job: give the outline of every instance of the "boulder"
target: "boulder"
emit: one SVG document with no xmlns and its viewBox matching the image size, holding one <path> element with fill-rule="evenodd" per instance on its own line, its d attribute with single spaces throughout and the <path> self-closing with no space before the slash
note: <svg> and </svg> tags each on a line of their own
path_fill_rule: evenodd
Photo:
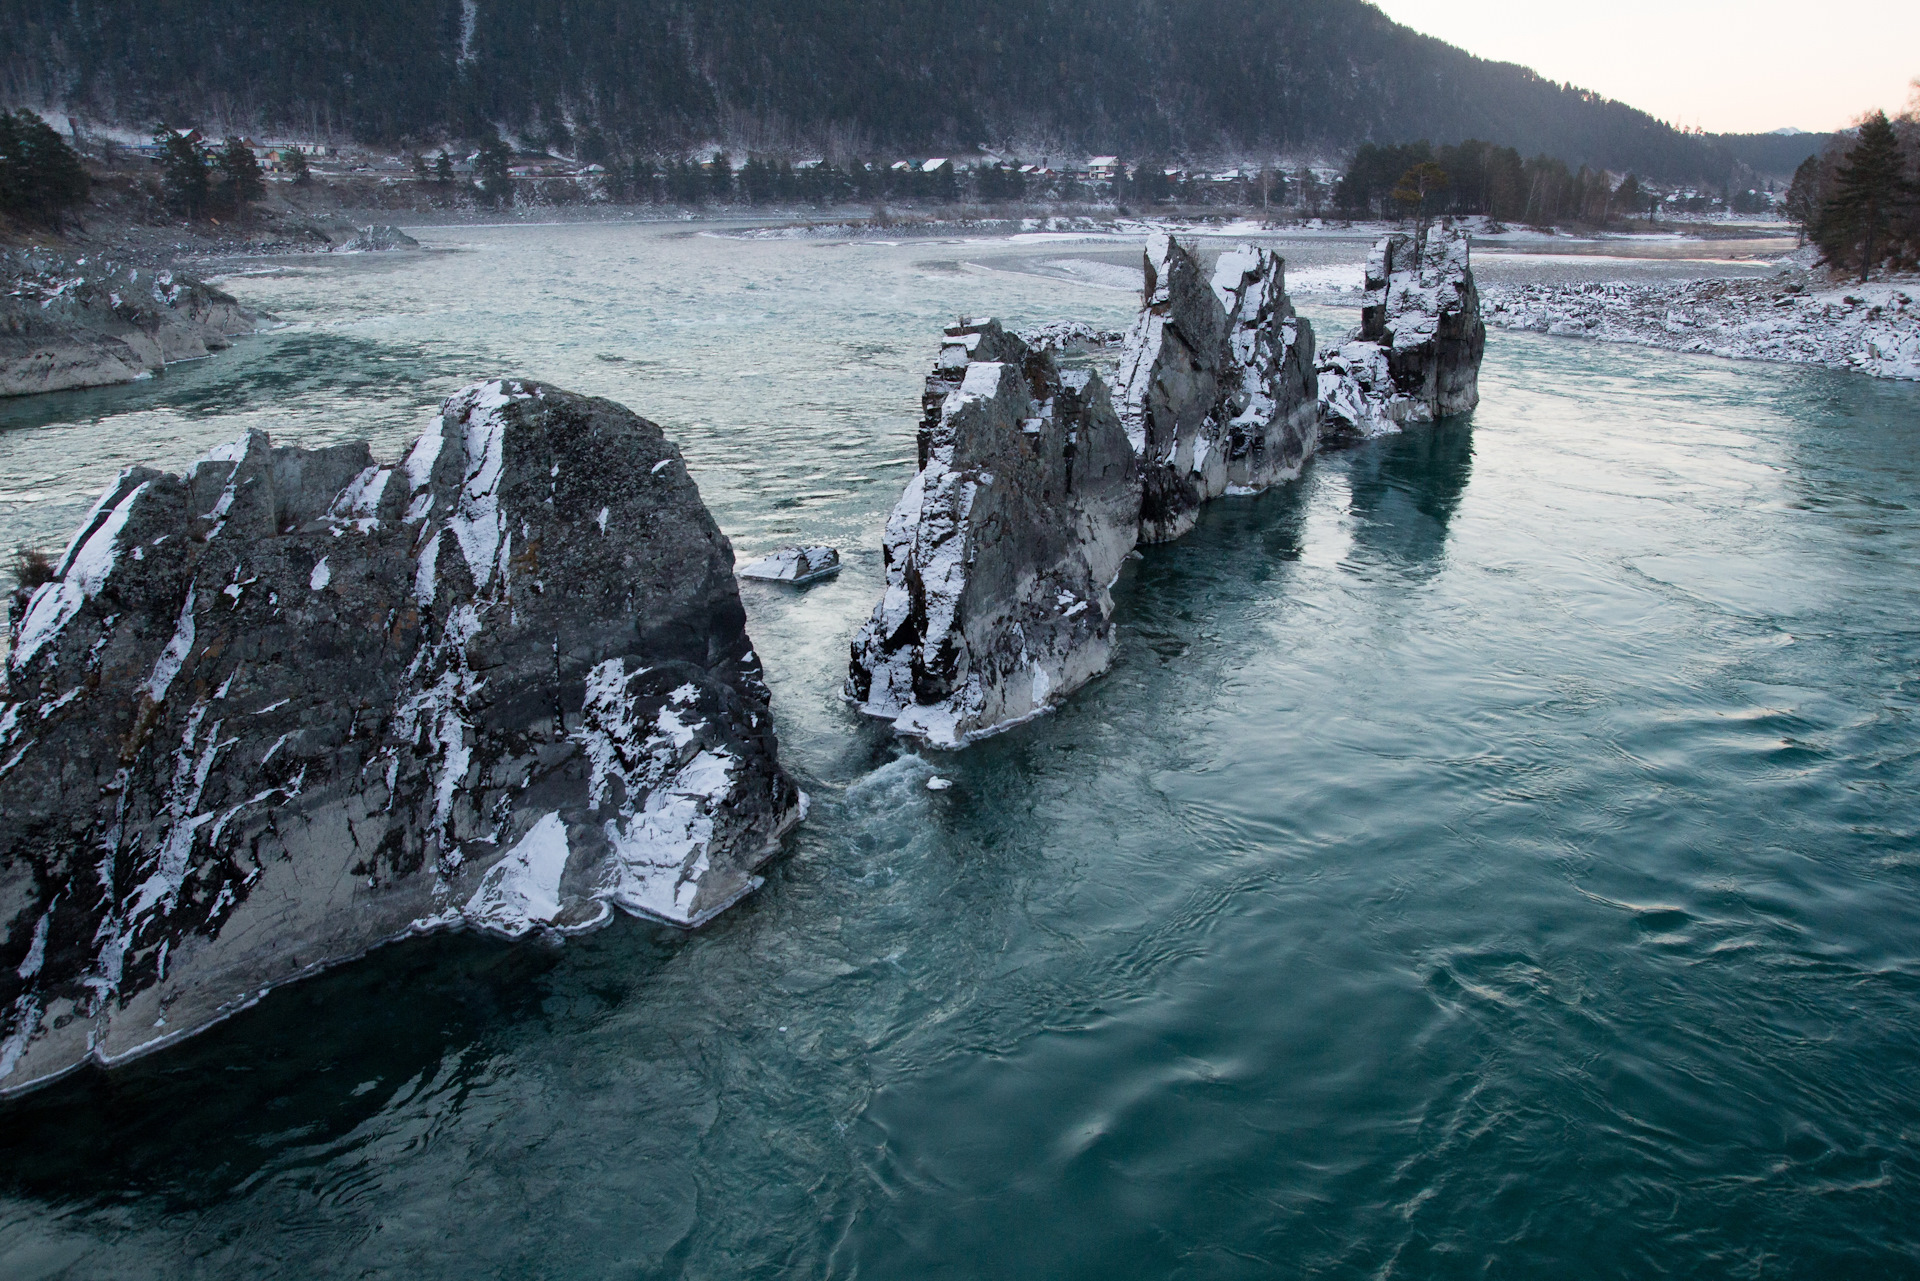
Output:
<svg viewBox="0 0 1920 1281">
<path fill-rule="evenodd" d="M 380 463 L 363 443 L 312 450 L 278 447 L 258 431 L 176 475 L 134 467 L 112 484 L 45 582 L 16 602 L 0 739 L 0 1093 L 42 1082 L 89 1059 L 111 1064 L 206 1027 L 282 983 L 420 931 L 470 926 L 508 937 L 597 927 L 616 909 L 682 926 L 699 925 L 749 891 L 806 802 L 779 766 L 767 691 L 746 630 L 729 547 L 661 429 L 611 402 L 507 380 L 458 393 L 401 462 Z"/>
<path fill-rule="evenodd" d="M 1128 333 L 1116 380 L 1121 418 L 1140 463 L 1142 494 L 1140 542 L 1176 539 L 1193 527 L 1200 505 L 1231 490 L 1250 493 L 1297 474 L 1317 442 L 1312 326 L 1296 315 L 1284 289 L 1284 262 L 1271 252 L 1247 245 L 1223 254 L 1210 276 L 1192 251 L 1166 234 L 1155 234 L 1146 249 L 1143 310 Z"/>
<path fill-rule="evenodd" d="M 1422 239 L 1398 233 L 1383 237 L 1373 248 L 1366 270 L 1361 326 L 1342 344 L 1323 353 L 1319 367 L 1323 429 L 1328 435 L 1365 437 L 1399 429 L 1403 423 L 1428 421 L 1472 410 L 1478 403 L 1477 379 L 1486 341 L 1479 296 L 1471 271 L 1469 237 L 1457 228 L 1435 228 Z"/>
<path fill-rule="evenodd" d="M 257 331 L 263 319 L 226 293 L 184 274 L 120 266 L 108 262 L 21 255 L 0 261 L 7 282 L 0 290 L 0 395 L 18 395 L 124 383 L 153 374 L 171 362 L 201 358 L 230 346 L 233 337 Z"/>
<path fill-rule="evenodd" d="M 837 549 L 826 546 L 790 546 L 776 551 L 743 567 L 739 571 L 739 577 L 795 585 L 805 584 L 837 575 L 842 567 Z"/>
<path fill-rule="evenodd" d="M 399 250 L 418 250 L 421 243 L 393 225 L 375 225 L 358 230 L 351 240 L 340 246 L 340 252 L 383 252 Z"/>
<path fill-rule="evenodd" d="M 1093 370 L 1061 370 L 1051 355 L 1033 350 L 993 320 L 965 321 L 950 328 L 924 392 L 918 470 L 887 522 L 884 543 L 887 591 L 853 643 L 847 694 L 865 714 L 890 719 L 898 732 L 954 748 L 1038 714 L 1106 667 L 1111 649 L 1111 585 L 1135 541 L 1140 499 L 1134 455 L 1104 383 Z"/>
</svg>

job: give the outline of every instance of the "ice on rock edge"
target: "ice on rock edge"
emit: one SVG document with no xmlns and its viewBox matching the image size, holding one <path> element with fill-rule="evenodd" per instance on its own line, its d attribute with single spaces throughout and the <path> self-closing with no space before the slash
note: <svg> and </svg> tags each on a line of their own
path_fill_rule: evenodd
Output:
<svg viewBox="0 0 1920 1281">
<path fill-rule="evenodd" d="M 553 924 L 562 910 L 560 887 L 570 854 L 566 825 L 556 811 L 541 816 L 503 858 L 485 873 L 479 888 L 464 906 L 460 916 L 476 927 L 516 939 L 539 925 Z"/>
</svg>

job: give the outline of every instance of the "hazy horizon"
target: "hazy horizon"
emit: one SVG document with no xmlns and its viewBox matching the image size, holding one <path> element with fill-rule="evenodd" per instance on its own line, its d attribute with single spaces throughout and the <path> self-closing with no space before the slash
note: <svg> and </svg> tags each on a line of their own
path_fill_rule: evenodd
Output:
<svg viewBox="0 0 1920 1281">
<path fill-rule="evenodd" d="M 1678 126 L 1718 133 L 1760 133 L 1788 127 L 1821 133 L 1845 127 L 1876 107 L 1893 113 L 1905 105 L 1920 69 L 1920 6 L 1909 0 L 1858 0 L 1845 6 L 1846 21 L 1808 22 L 1805 8 L 1778 0 L 1617 0 L 1603 12 L 1516 4 L 1509 0 L 1372 0 L 1392 19 L 1488 59 L 1520 63 L 1555 81 L 1567 81 L 1634 106 Z"/>
</svg>

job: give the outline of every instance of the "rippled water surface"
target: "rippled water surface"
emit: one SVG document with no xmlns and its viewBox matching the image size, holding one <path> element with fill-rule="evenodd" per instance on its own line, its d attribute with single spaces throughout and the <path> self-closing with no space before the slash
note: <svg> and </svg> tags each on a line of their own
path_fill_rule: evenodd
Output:
<svg viewBox="0 0 1920 1281">
<path fill-rule="evenodd" d="M 442 395 L 473 377 L 517 372 L 618 399 L 667 426 L 741 552 L 802 538 L 839 543 L 849 571 L 803 594 L 745 588 L 790 764 L 816 799 L 813 815 L 759 894 L 693 937 L 627 920 L 553 950 L 457 936 L 404 945 L 292 989 L 181 1049 L 0 1107 L 0 1271 L 11 1277 L 565 1277 L 1920 1276 L 1920 386 L 1496 333 L 1473 417 L 1318 459 L 1295 486 L 1213 505 L 1193 535 L 1133 562 L 1116 589 L 1122 642 L 1115 668 L 1056 714 L 951 757 L 908 754 L 838 701 L 848 637 L 878 594 L 880 522 L 910 472 L 919 377 L 953 314 L 1125 323 L 1134 300 L 1100 269 L 1112 245 L 744 242 L 658 229 L 573 227 L 423 232 L 444 253 L 293 267 L 229 284 L 293 324 L 139 387 L 0 404 L 0 537 L 56 543 L 118 465 L 183 462 L 250 425 L 305 443 L 369 434 L 392 454 Z M 1308 267 L 1362 251 L 1318 242 L 1288 252 Z M 1308 309 L 1329 333 L 1352 314 Z"/>
</svg>

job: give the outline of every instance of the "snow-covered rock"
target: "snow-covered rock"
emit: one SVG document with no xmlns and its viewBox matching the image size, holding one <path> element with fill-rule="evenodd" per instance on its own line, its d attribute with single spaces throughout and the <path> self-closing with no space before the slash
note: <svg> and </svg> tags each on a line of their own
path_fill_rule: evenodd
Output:
<svg viewBox="0 0 1920 1281">
<path fill-rule="evenodd" d="M 1142 542 L 1169 541 L 1191 530 L 1201 504 L 1228 491 L 1253 492 L 1296 474 L 1317 443 L 1312 329 L 1295 314 L 1284 288 L 1284 262 L 1269 251 L 1246 246 L 1223 253 L 1210 276 L 1192 251 L 1165 233 L 1154 233 L 1146 248 L 1143 309 L 1129 332 L 1116 376 L 1119 415 L 1139 460 L 1143 492 L 1140 532 Z"/>
<path fill-rule="evenodd" d="M 420 248 L 420 243 L 397 227 L 390 225 L 371 225 L 360 231 L 350 240 L 339 247 L 339 252 L 385 252 L 399 250 L 416 250 Z"/>
<path fill-rule="evenodd" d="M 148 376 L 176 361 L 198 359 L 230 345 L 233 337 L 254 332 L 263 320 L 228 294 L 185 275 L 93 260 L 24 253 L 0 255 L 0 397 L 123 383 Z"/>
<path fill-rule="evenodd" d="M 1361 326 L 1341 344 L 1322 351 L 1318 373 L 1323 432 L 1331 436 L 1366 437 L 1396 430 L 1404 423 L 1427 421 L 1472 410 L 1478 403 L 1478 374 L 1486 344 L 1479 295 L 1472 273 L 1468 236 L 1456 228 L 1433 228 L 1423 241 L 1398 232 L 1377 241 L 1366 267 Z"/>
<path fill-rule="evenodd" d="M 1521 285 L 1488 291 L 1486 322 L 1498 328 L 1588 338 L 1733 358 L 1808 363 L 1889 378 L 1920 380 L 1920 278 L 1811 289 L 1799 280 L 1730 279 L 1644 284 Z"/>
<path fill-rule="evenodd" d="M 924 394 L 918 470 L 889 518 L 885 532 L 886 592 L 853 642 L 847 695 L 865 714 L 890 719 L 898 732 L 954 748 L 1038 714 L 1106 667 L 1111 649 L 1110 587 L 1135 540 L 1140 502 L 1134 456 L 1101 378 L 1091 370 L 1061 370 L 1050 355 L 1032 349 L 993 320 L 965 321 L 950 328 Z"/>
<path fill-rule="evenodd" d="M 42 1082 L 91 1058 L 110 1064 L 206 1027 L 281 983 L 413 933 L 463 925 L 504 935 L 590 929 L 622 910 L 690 927 L 744 895 L 806 803 L 778 765 L 767 691 L 747 634 L 729 546 L 661 430 L 613 403 L 510 380 L 458 393 L 401 462 L 376 461 L 364 443 L 302 451 L 251 433 L 177 475 L 136 467 L 121 475 L 14 618 L 0 738 L 0 1093 Z"/>
<path fill-rule="evenodd" d="M 836 575 L 842 567 L 837 549 L 827 546 L 790 546 L 778 550 L 741 568 L 738 572 L 740 577 L 796 585 L 808 583 Z"/>
</svg>

